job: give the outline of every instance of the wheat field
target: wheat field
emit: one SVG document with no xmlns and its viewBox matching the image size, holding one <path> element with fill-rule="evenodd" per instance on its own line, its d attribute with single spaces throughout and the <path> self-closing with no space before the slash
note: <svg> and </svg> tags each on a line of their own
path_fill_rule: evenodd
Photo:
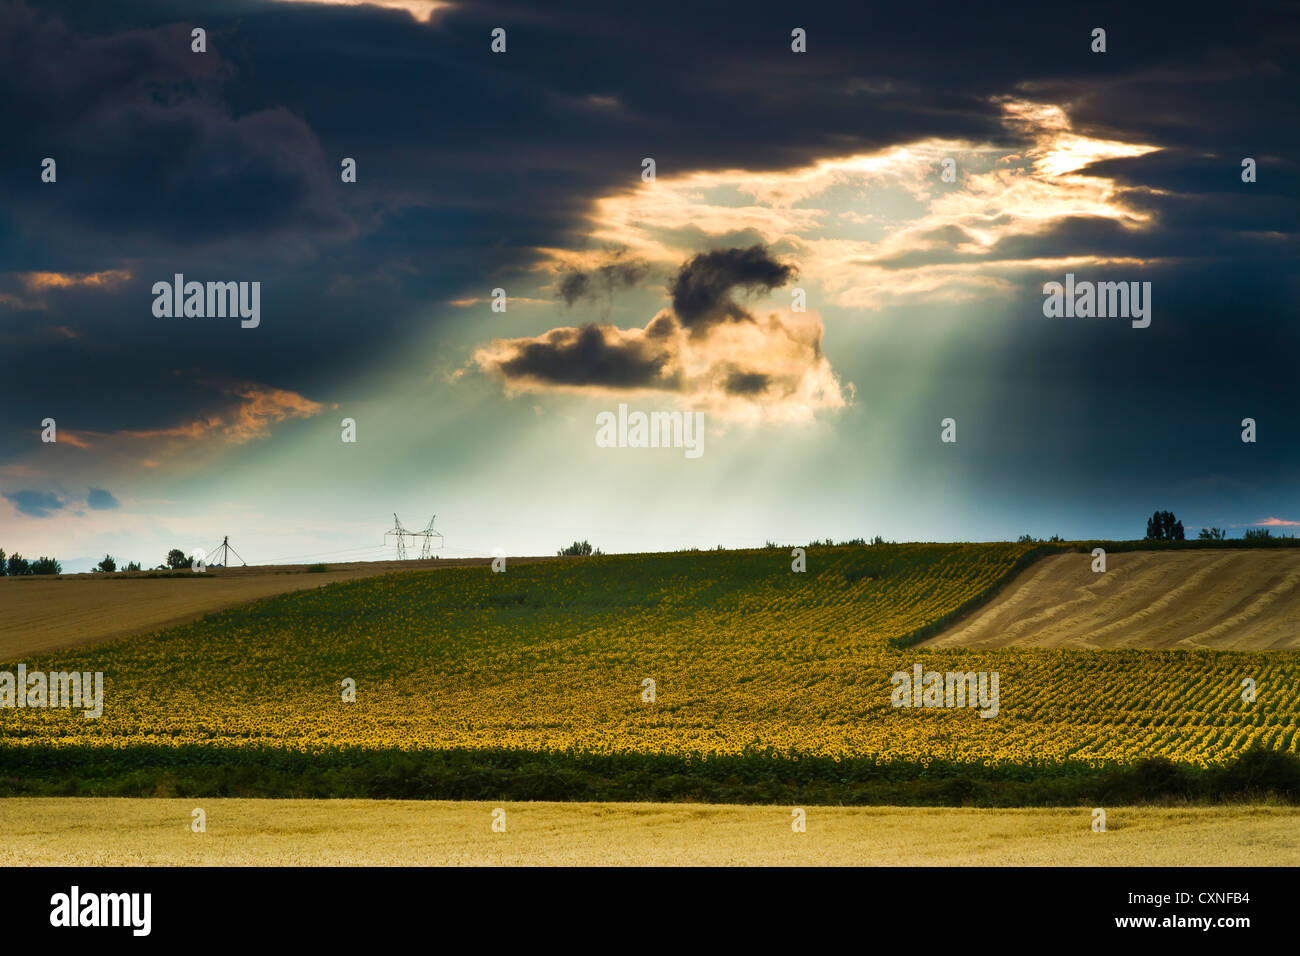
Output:
<svg viewBox="0 0 1300 956">
<path fill-rule="evenodd" d="M 1300 866 L 1300 809 L 1279 807 L 1107 808 L 1106 832 L 1092 832 L 1092 808 L 1008 810 L 806 807 L 806 833 L 792 832 L 792 807 L 683 804 L 535 803 L 506 804 L 440 801 L 12 798 L 0 801 L 0 866 L 188 865 L 637 865 L 1180 866 Z M 193 810 L 204 810 L 206 832 L 192 832 Z M 504 810 L 505 832 L 492 832 L 493 810 Z"/>
</svg>

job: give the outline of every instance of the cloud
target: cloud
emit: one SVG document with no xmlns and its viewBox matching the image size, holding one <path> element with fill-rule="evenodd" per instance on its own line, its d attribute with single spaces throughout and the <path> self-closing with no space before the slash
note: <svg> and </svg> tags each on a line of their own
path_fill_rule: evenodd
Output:
<svg viewBox="0 0 1300 956">
<path fill-rule="evenodd" d="M 363 6 L 372 6 L 380 8 L 405 11 L 416 20 L 428 23 L 436 10 L 452 5 L 444 0 L 275 0 L 280 3 L 308 3 L 324 5 Z"/>
<path fill-rule="evenodd" d="M 722 321 L 753 321 L 753 316 L 732 299 L 731 292 L 737 288 L 767 292 L 784 284 L 794 276 L 796 271 L 793 267 L 774 260 L 763 246 L 757 244 L 747 248 L 722 249 L 698 254 L 682 266 L 670 289 L 674 311 L 685 327 L 697 332 Z"/>
<path fill-rule="evenodd" d="M 452 300 L 448 300 L 447 304 L 455 307 L 462 308 L 494 303 L 494 299 L 489 297 L 465 297 Z M 508 296 L 508 302 L 510 306 L 516 306 L 522 304 L 551 306 L 553 302 L 546 299 L 522 296 Z"/>
<path fill-rule="evenodd" d="M 115 269 L 77 275 L 43 271 L 21 273 L 17 275 L 30 290 L 37 291 L 54 288 L 83 287 L 112 289 L 132 278 L 131 271 L 123 269 Z"/>
<path fill-rule="evenodd" d="M 773 380 L 771 375 L 759 372 L 748 372 L 737 369 L 728 374 L 724 386 L 727 392 L 734 395 L 752 395 L 762 393 L 771 385 Z"/>
<path fill-rule="evenodd" d="M 31 517 L 42 518 L 51 517 L 54 512 L 63 508 L 65 503 L 52 493 L 33 490 L 22 490 L 16 492 L 4 493 L 3 497 L 11 502 L 20 513 Z"/>
<path fill-rule="evenodd" d="M 1253 527 L 1300 527 L 1300 521 L 1288 520 L 1282 519 L 1275 517 L 1270 517 L 1261 521 L 1254 523 Z"/>
<path fill-rule="evenodd" d="M 934 399 L 962 384 L 1050 423 L 1050 401 L 1023 402 L 1028 383 L 1091 398 L 1099 381 L 1129 405 L 1157 395 L 1172 407 L 1286 407 L 1286 391 L 1250 372 L 1258 355 L 1293 355 L 1295 310 L 1298 124 L 1259 118 L 1294 116 L 1295 13 L 1277 5 L 1217 22 L 1214 30 L 1164 4 L 1116 6 L 1106 24 L 1126 48 L 1119 60 L 1088 55 L 1075 9 L 957 6 L 919 28 L 912 11 L 848 8 L 808 25 L 814 54 L 793 57 L 774 37 L 785 7 L 761 0 L 741 18 L 726 6 L 692 5 L 689 31 L 671 8 L 632 12 L 589 0 L 528 8 L 495 0 L 456 4 L 422 23 L 391 9 L 241 1 L 204 6 L 210 53 L 190 53 L 188 26 L 154 4 L 57 4 L 58 12 L 0 1 L 0 130 L 0 259 L 7 269 L 74 275 L 128 268 L 136 278 L 118 290 L 47 290 L 54 316 L 0 313 L 9 402 L 0 438 L 0 460 L 38 462 L 69 489 L 100 483 L 132 487 L 63 443 L 32 454 L 29 430 L 47 414 L 98 435 L 176 431 L 171 437 L 113 440 L 135 469 L 187 463 L 183 450 L 223 451 L 233 406 L 171 374 L 196 362 L 229 380 L 270 382 L 307 396 L 416 358 L 431 328 L 457 334 L 482 321 L 474 342 L 582 324 L 578 318 L 530 324 L 565 282 L 544 250 L 619 248 L 668 277 L 700 251 L 764 245 L 798 270 L 810 298 L 836 326 L 831 359 L 876 384 L 896 377 Z M 765 414 L 826 407 L 842 394 L 820 348 L 820 318 L 773 311 L 739 286 L 725 296 L 744 313 L 684 334 L 688 319 L 654 302 L 598 339 L 623 362 L 667 353 L 653 393 Z M 1001 319 L 1038 313 L 1033 281 L 1044 251 L 1057 274 L 1122 253 L 1167 261 L 1157 301 L 1177 319 L 1124 349 L 1074 326 L 1021 325 L 1000 340 Z M 268 318 L 252 338 L 209 323 L 150 322 L 148 282 L 180 272 L 203 278 L 262 279 Z M 966 349 L 950 364 L 922 328 L 956 311 L 980 322 L 987 349 Z M 457 313 L 442 303 L 477 301 L 498 285 L 548 300 L 507 315 Z M 601 390 L 570 368 L 567 387 L 548 381 L 544 350 L 521 362 L 506 388 Z M 600 300 L 599 255 L 564 263 L 575 305 Z M 509 56 L 490 55 L 487 31 L 499 24 L 511 29 Z M 1240 183 L 1236 149 L 1260 159 L 1259 183 Z M 657 143 L 658 181 L 639 182 L 648 143 Z M 558 342 L 549 379 L 558 375 L 581 330 Z M 57 155 L 59 184 L 40 183 L 37 163 Z M 339 158 L 358 158 L 358 183 L 339 182 Z M 537 265 L 549 284 L 529 290 L 518 276 Z M 888 328 L 908 328 L 897 347 L 874 349 Z M 905 396 L 874 407 L 889 422 L 911 399 Z M 937 162 L 957 158 L 957 183 L 941 182 Z M 5 305 L 34 298 L 25 287 L 0 290 Z M 57 470 L 67 460 L 88 461 L 77 481 Z M 662 69 L 668 48 L 690 69 Z M 1238 513 L 1287 513 L 1264 502 Z M 1140 351 L 1154 341 L 1163 361 Z M 1147 278 L 1125 263 L 1123 278 Z"/>
<path fill-rule="evenodd" d="M 111 269 L 97 272 L 79 274 L 41 271 L 0 273 L 0 306 L 16 309 L 45 310 L 49 309 L 46 293 L 68 290 L 81 290 L 113 292 L 133 277 L 128 269 Z M 59 334 L 69 337 L 77 337 L 71 330 L 64 328 Z"/>
<path fill-rule="evenodd" d="M 1090 136 L 1076 130 L 1061 106 L 996 95 L 987 104 L 1000 117 L 1002 139 L 1023 145 L 1023 154 L 1009 154 L 1002 143 L 933 135 L 871 151 L 820 157 L 807 164 L 779 170 L 725 168 L 659 176 L 652 190 L 614 190 L 590 205 L 588 234 L 659 267 L 701 248 L 680 270 L 672 289 L 675 313 L 691 329 L 751 318 L 732 293 L 739 288 L 763 293 L 787 282 L 796 268 L 805 285 L 817 286 L 839 307 L 873 311 L 914 302 L 960 302 L 1007 295 L 1015 286 L 1007 277 L 1046 266 L 1101 264 L 1123 259 L 1150 262 L 1172 254 L 1152 207 L 1161 204 L 1164 191 L 1119 187 L 1119 175 L 1161 160 L 1157 145 Z M 959 177 L 951 185 L 940 180 L 943 159 L 955 158 Z M 559 271 L 572 255 L 546 248 L 550 268 Z M 764 258 L 763 248 L 782 250 L 782 260 Z"/>
<path fill-rule="evenodd" d="M 293 391 L 251 382 L 216 383 L 197 380 L 198 385 L 214 389 L 220 397 L 208 401 L 202 414 L 161 427 L 107 431 L 59 428 L 58 443 L 83 450 L 96 459 L 126 458 L 151 469 L 184 453 L 190 457 L 197 449 L 210 456 L 220 455 L 222 448 L 269 437 L 273 426 L 289 420 L 310 418 L 320 413 L 326 406 Z M 107 492 L 98 492 L 106 498 L 96 499 L 96 490 L 92 489 L 90 504 L 91 508 L 112 507 L 116 505 L 96 505 L 96 501 L 113 500 Z"/>
<path fill-rule="evenodd" d="M 667 369 L 674 357 L 673 351 L 648 330 L 622 330 L 606 325 L 587 324 L 579 328 L 557 328 L 535 338 L 499 339 L 476 351 L 475 360 L 481 369 L 501 375 L 514 386 L 590 386 L 614 389 L 643 388 L 673 388 L 674 377 Z"/>
<path fill-rule="evenodd" d="M 583 299 L 611 299 L 617 290 L 633 288 L 646 277 L 650 270 L 649 263 L 638 259 L 622 260 L 623 253 L 614 253 L 609 261 L 585 270 L 576 269 L 563 274 L 557 284 L 557 294 L 569 307 Z"/>
<path fill-rule="evenodd" d="M 222 408 L 212 414 L 164 428 L 140 430 L 123 430 L 106 434 L 86 433 L 109 441 L 122 440 L 150 441 L 160 439 L 175 439 L 194 441 L 216 437 L 228 444 L 239 445 L 255 439 L 269 437 L 271 425 L 291 419 L 312 417 L 324 409 L 324 405 L 291 391 L 253 383 L 226 383 L 219 388 L 228 399 Z"/>
<path fill-rule="evenodd" d="M 191 53 L 188 22 L 130 29 L 94 36 L 21 4 L 0 4 L 0 57 L 7 65 L 0 77 L 0 125 L 13 131 L 15 151 L 56 159 L 58 178 L 52 185 L 27 176 L 6 197 L 34 237 L 84 240 L 108 255 L 196 246 L 232 239 L 248 241 L 294 238 L 305 244 L 355 234 L 357 219 L 346 204 L 356 196 L 337 190 L 338 159 L 326 155 L 316 134 L 300 116 L 277 104 L 259 108 L 237 108 L 224 102 L 224 92 L 239 73 L 237 64 L 221 55 L 221 28 L 209 23 L 209 51 L 202 55 Z M 5 176 L 14 175 L 16 158 L 0 159 Z"/>
<path fill-rule="evenodd" d="M 775 259 L 764 246 L 726 248 L 697 254 L 681 265 L 668 290 L 673 305 L 657 313 L 644 328 L 621 329 L 608 323 L 558 328 L 534 337 L 495 340 L 476 350 L 472 361 L 481 370 L 502 379 L 508 393 L 553 390 L 604 396 L 632 392 L 666 395 L 726 417 L 741 420 L 807 420 L 820 410 L 844 406 L 844 393 L 820 347 L 824 328 L 815 313 L 771 313 L 761 319 L 737 303 L 731 293 L 738 288 L 767 292 L 794 276 L 794 268 Z"/>
<path fill-rule="evenodd" d="M 269 437 L 271 425 L 291 419 L 308 418 L 319 414 L 326 406 L 289 390 L 268 387 L 251 383 L 241 383 L 229 387 L 229 392 L 239 400 L 222 431 L 224 439 L 230 444 L 239 444 L 258 438 Z"/>
<path fill-rule="evenodd" d="M 91 487 L 89 490 L 87 501 L 88 506 L 93 510 L 113 510 L 119 508 L 119 503 L 113 495 L 106 490 Z"/>
</svg>

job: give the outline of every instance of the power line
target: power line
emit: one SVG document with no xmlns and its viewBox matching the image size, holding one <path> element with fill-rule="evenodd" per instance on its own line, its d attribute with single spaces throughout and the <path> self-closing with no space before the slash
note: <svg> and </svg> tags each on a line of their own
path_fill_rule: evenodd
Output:
<svg viewBox="0 0 1300 956">
<path fill-rule="evenodd" d="M 388 545 L 356 547 L 335 550 L 280 556 L 265 559 L 266 563 L 282 562 L 300 558 L 321 557 L 339 554 L 368 554 L 387 550 Z"/>
</svg>

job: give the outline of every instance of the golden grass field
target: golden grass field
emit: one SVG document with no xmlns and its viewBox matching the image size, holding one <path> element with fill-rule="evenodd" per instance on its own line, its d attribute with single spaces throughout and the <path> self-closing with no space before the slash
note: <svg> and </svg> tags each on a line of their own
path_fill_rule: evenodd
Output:
<svg viewBox="0 0 1300 956">
<path fill-rule="evenodd" d="M 807 807 L 807 833 L 791 832 L 791 807 L 682 804 L 513 803 L 331 800 L 9 798 L 0 801 L 0 865 L 779 865 L 964 866 L 969 865 L 1300 866 L 1300 809 L 1279 807 L 1107 808 L 1107 833 L 1091 832 L 1091 808 L 1011 810 Z M 206 833 L 190 832 L 195 807 L 206 811 Z M 492 810 L 505 809 L 506 833 L 491 832 Z"/>
<path fill-rule="evenodd" d="M 1220 550 L 1161 552 L 1121 552 L 1108 555 L 1106 573 L 1093 573 L 1091 555 L 1071 553 L 1047 557 L 1021 572 L 992 602 L 953 628 L 919 645 L 930 648 L 1022 647 L 1100 649 L 1131 648 L 1203 648 L 1244 651 L 1300 650 L 1300 552 L 1279 549 L 1270 551 Z"/>
<path fill-rule="evenodd" d="M 168 577 L 146 577 L 150 572 L 119 572 L 111 575 L 83 574 L 48 577 L 0 578 L 0 660 L 70 648 L 148 632 L 192 621 L 208 613 L 236 607 L 256 600 L 333 583 L 401 571 L 490 564 L 491 558 L 332 563 L 325 572 L 307 573 L 307 565 L 259 566 L 208 569 L 204 573 L 184 572 Z M 524 563 L 553 558 L 517 558 L 511 562 Z"/>
</svg>

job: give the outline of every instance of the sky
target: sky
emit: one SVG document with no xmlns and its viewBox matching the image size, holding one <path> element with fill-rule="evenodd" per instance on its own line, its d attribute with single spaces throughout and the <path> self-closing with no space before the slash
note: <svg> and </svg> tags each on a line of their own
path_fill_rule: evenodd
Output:
<svg viewBox="0 0 1300 956">
<path fill-rule="evenodd" d="M 226 535 L 248 563 L 391 558 L 394 516 L 418 531 L 435 515 L 444 556 L 547 554 L 578 538 L 614 553 L 881 536 L 892 541 L 1138 538 L 1153 510 L 1174 510 L 1187 529 L 1300 527 L 1298 236 L 1298 5 L 1075 5 L 698 4 L 339 2 L 270 0 L 0 4 L 0 547 L 83 571 L 106 553 L 152 567 L 172 548 L 208 550 Z M 699 450 L 599 446 L 597 417 L 620 407 L 703 416 Z M 257 325 L 233 315 L 159 314 L 155 284 L 258 282 Z M 1045 283 L 1123 283 L 1140 315 L 1050 314 Z"/>
</svg>

